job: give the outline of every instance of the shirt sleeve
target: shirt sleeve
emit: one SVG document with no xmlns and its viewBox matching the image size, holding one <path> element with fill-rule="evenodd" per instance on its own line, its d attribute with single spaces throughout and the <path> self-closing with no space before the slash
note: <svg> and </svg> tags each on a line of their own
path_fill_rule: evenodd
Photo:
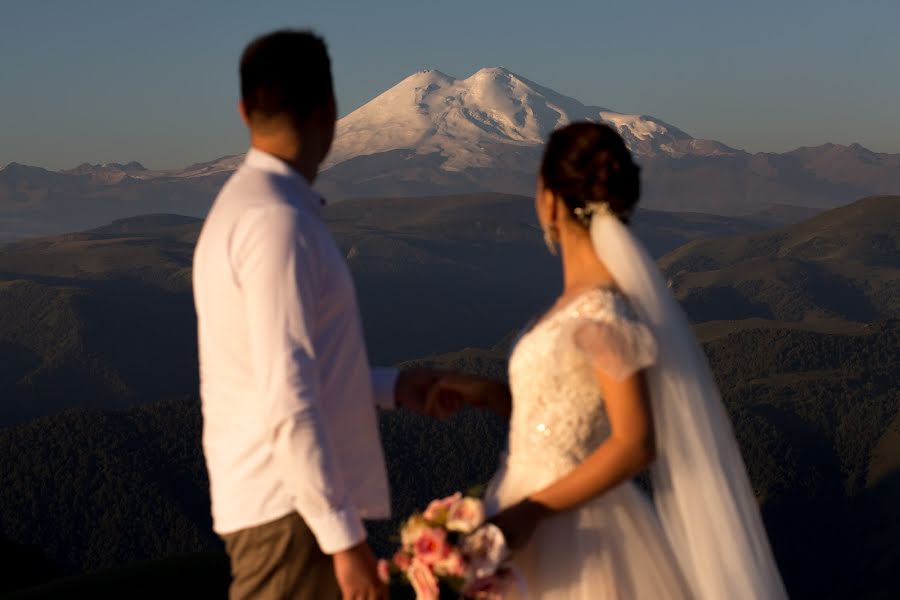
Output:
<svg viewBox="0 0 900 600">
<path fill-rule="evenodd" d="M 323 551 L 332 554 L 353 546 L 366 538 L 362 522 L 351 500 L 335 458 L 334 443 L 321 415 L 315 350 L 312 335 L 320 290 L 321 267 L 314 244 L 303 233 L 299 214 L 290 207 L 263 207 L 249 210 L 241 219 L 232 236 L 232 266 L 244 300 L 253 373 L 258 394 L 259 417 L 271 433 L 273 460 L 298 512 L 310 527 Z"/>
<path fill-rule="evenodd" d="M 392 368 L 371 368 L 371 377 L 374 396 L 376 406 L 384 410 L 391 410 L 396 408 L 395 391 L 397 380 L 399 376 L 399 370 Z"/>
</svg>

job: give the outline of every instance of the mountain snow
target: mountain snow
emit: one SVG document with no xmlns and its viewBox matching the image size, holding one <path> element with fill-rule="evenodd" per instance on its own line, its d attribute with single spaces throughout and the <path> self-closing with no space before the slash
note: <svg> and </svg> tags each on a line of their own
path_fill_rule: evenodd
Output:
<svg viewBox="0 0 900 600">
<path fill-rule="evenodd" d="M 460 171 L 468 168 L 489 167 L 495 163 L 496 145 L 535 147 L 543 145 L 552 131 L 571 122 L 580 120 L 603 121 L 615 127 L 638 156 L 731 153 L 732 149 L 716 142 L 699 143 L 688 134 L 660 120 L 645 116 L 621 113 L 597 106 L 588 106 L 501 68 L 484 68 L 465 79 L 455 79 L 437 70 L 423 70 L 412 75 L 339 121 L 334 146 L 323 168 L 330 167 L 356 157 L 403 149 L 413 150 L 418 154 L 437 153 L 445 159 L 441 167 L 447 171 Z"/>
<path fill-rule="evenodd" d="M 170 177 L 190 178 L 207 176 L 222 173 L 228 173 L 237 169 L 244 160 L 244 154 L 238 154 L 225 156 L 213 161 L 194 164 L 180 170 L 166 173 Z"/>
</svg>

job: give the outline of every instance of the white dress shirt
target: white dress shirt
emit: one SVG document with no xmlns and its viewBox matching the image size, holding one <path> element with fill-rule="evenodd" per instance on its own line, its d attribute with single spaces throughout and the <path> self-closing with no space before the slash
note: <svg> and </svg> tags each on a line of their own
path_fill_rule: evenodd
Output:
<svg viewBox="0 0 900 600">
<path fill-rule="evenodd" d="M 378 428 L 375 397 L 383 407 L 392 407 L 396 371 L 369 369 L 355 292 L 349 269 L 320 215 L 322 201 L 298 172 L 272 155 L 251 148 L 243 164 L 222 188 L 208 216 L 195 249 L 193 277 L 198 326 L 204 450 L 210 481 L 214 530 L 223 534 L 267 523 L 296 510 L 311 528 L 324 553 L 336 553 L 366 539 L 361 518 L 388 518 L 391 504 Z"/>
</svg>

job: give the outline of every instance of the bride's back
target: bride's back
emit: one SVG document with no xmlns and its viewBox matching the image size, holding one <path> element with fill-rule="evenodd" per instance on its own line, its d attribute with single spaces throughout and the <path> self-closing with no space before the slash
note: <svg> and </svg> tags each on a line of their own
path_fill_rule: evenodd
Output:
<svg viewBox="0 0 900 600">
<path fill-rule="evenodd" d="M 596 367 L 615 371 L 618 376 L 643 368 L 654 357 L 654 344 L 645 328 L 637 322 L 623 297 L 611 287 L 599 287 L 583 292 L 539 321 L 521 337 L 510 358 L 509 375 L 513 401 L 509 440 L 508 469 L 527 473 L 528 486 L 536 489 L 551 482 L 584 461 L 609 436 L 610 428 L 601 392 L 595 373 Z M 520 490 L 527 494 L 533 490 Z"/>
</svg>

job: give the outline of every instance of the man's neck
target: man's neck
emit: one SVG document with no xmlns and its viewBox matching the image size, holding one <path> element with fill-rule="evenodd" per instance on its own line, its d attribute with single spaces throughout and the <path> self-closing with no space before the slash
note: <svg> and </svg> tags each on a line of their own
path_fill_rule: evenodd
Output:
<svg viewBox="0 0 900 600">
<path fill-rule="evenodd" d="M 319 163 L 317 159 L 311 157 L 297 135 L 291 132 L 262 135 L 251 134 L 251 147 L 276 157 L 285 162 L 305 178 L 311 184 L 315 179 L 318 172 Z"/>
</svg>

